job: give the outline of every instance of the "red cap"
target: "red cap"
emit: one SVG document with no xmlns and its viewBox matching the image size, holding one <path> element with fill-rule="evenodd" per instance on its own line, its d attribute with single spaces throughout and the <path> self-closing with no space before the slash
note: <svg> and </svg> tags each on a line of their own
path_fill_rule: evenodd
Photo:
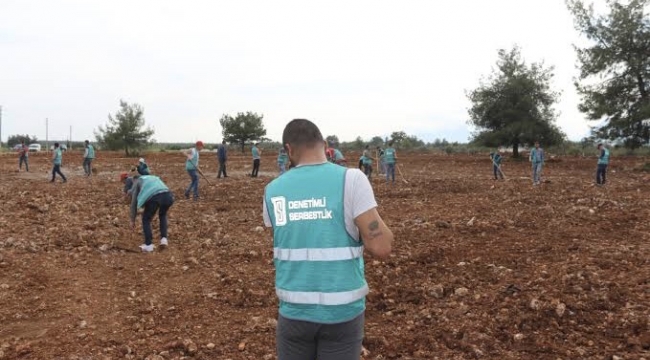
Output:
<svg viewBox="0 0 650 360">
<path fill-rule="evenodd" d="M 120 176 L 120 181 L 123 181 L 128 178 L 128 173 L 124 172 L 126 173 L 121 173 Z"/>
<path fill-rule="evenodd" d="M 197 141 L 196 144 L 197 147 L 203 147 L 204 145 L 202 141 Z"/>
</svg>

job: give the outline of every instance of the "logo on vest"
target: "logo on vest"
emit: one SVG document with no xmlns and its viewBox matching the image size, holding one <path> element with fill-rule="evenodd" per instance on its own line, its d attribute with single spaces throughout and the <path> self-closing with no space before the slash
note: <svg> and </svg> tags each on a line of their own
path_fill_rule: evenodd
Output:
<svg viewBox="0 0 650 360">
<path fill-rule="evenodd" d="M 270 199 L 273 205 L 275 218 L 275 226 L 283 226 L 287 224 L 286 197 L 279 196 L 281 197 L 274 197 Z"/>
<path fill-rule="evenodd" d="M 326 209 L 327 205 L 327 199 L 324 197 L 320 198 L 314 198 L 302 200 L 290 201 L 288 203 L 289 210 L 296 210 L 320 208 L 323 210 L 295 211 L 289 213 L 289 220 L 292 221 L 317 220 L 327 220 L 333 218 L 331 210 Z"/>
</svg>

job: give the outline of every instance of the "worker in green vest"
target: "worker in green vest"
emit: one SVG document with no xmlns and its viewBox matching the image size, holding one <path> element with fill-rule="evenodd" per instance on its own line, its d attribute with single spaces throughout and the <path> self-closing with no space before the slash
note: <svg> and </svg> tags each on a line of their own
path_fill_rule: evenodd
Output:
<svg viewBox="0 0 650 360">
<path fill-rule="evenodd" d="M 198 189 L 199 185 L 199 179 L 197 173 L 199 170 L 199 153 L 203 148 L 203 141 L 197 141 L 195 147 L 190 149 L 185 153 L 186 157 L 186 170 L 191 178 L 191 182 L 189 186 L 186 190 L 184 194 L 186 199 L 189 199 L 191 192 L 193 195 L 193 200 L 196 201 L 199 199 L 199 193 Z"/>
<path fill-rule="evenodd" d="M 275 276 L 276 293 L 279 299 L 279 316 L 276 331 L 276 343 L 279 360 L 308 359 L 331 360 L 359 359 L 364 335 L 365 298 L 369 290 L 364 273 L 364 249 L 377 258 L 386 259 L 391 251 L 393 234 L 379 215 L 371 184 L 362 171 L 336 165 L 327 161 L 322 133 L 314 123 L 303 119 L 295 119 L 285 127 L 282 139 L 294 168 L 266 185 L 263 203 L 263 217 L 265 225 L 273 228 Z"/>
<path fill-rule="evenodd" d="M 95 151 L 94 146 L 90 144 L 88 140 L 86 140 L 85 143 L 85 151 L 84 155 L 83 168 L 86 176 L 91 176 L 92 174 L 92 162 L 95 158 Z"/>
<path fill-rule="evenodd" d="M 279 172 L 279 176 L 285 173 L 287 169 L 286 168 L 288 161 L 289 163 L 288 156 L 285 149 L 280 147 L 277 160 Z"/>
<path fill-rule="evenodd" d="M 605 185 L 606 179 L 607 168 L 609 164 L 610 158 L 610 152 L 602 143 L 597 146 L 599 151 L 599 155 L 598 160 L 597 167 L 596 184 L 599 186 Z"/>
<path fill-rule="evenodd" d="M 159 219 L 161 240 L 159 246 L 164 247 L 168 246 L 168 229 L 167 212 L 174 202 L 173 196 L 169 189 L 159 177 L 151 175 L 141 176 L 137 175 L 133 177 L 132 187 L 127 191 L 131 193 L 131 207 L 130 211 L 131 227 L 135 230 L 135 222 L 138 208 L 144 208 L 142 216 L 142 224 L 145 241 L 140 247 L 143 252 L 154 252 L 153 235 L 151 223 L 154 216 L 158 211 Z"/>
<path fill-rule="evenodd" d="M 53 166 L 51 183 L 54 183 L 56 174 L 58 174 L 62 179 L 63 184 L 67 182 L 65 175 L 61 172 L 62 160 L 62 151 L 58 142 L 55 142 L 54 147 L 52 160 Z"/>
</svg>

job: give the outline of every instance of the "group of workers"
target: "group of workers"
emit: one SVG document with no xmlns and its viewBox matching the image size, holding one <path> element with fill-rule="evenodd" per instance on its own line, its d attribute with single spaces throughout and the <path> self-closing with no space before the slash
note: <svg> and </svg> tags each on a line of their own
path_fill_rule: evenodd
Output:
<svg viewBox="0 0 650 360">
<path fill-rule="evenodd" d="M 379 146 L 377 147 L 376 152 L 379 159 L 379 170 L 381 173 L 386 175 L 386 182 L 392 181 L 393 185 L 395 182 L 395 169 L 397 161 L 397 154 L 392 141 L 390 141 L 387 148 L 383 149 Z M 363 171 L 366 176 L 370 179 L 373 171 L 373 164 L 377 159 L 371 155 L 370 145 L 367 144 L 359 160 L 359 169 Z"/>
<path fill-rule="evenodd" d="M 63 183 L 67 183 L 67 179 L 61 170 L 62 164 L 63 150 L 59 143 L 55 142 L 53 146 L 52 157 L 51 159 L 53 167 L 51 172 L 52 176 L 50 182 L 54 184 L 57 173 L 61 178 Z M 95 158 L 95 150 L 93 145 L 87 140 L 84 143 L 85 150 L 83 157 L 83 167 L 85 176 L 90 177 L 92 174 L 92 163 Z M 25 171 L 29 173 L 29 149 L 24 140 L 21 140 L 21 143 L 17 150 L 19 157 L 18 172 L 22 171 L 23 163 L 25 166 Z"/>
<path fill-rule="evenodd" d="M 262 199 L 263 223 L 272 229 L 276 295 L 279 299 L 279 311 L 276 332 L 276 348 L 279 360 L 312 359 L 330 360 L 339 359 L 359 359 L 364 335 L 366 299 L 369 289 L 365 276 L 364 251 L 383 260 L 391 254 L 394 235 L 377 211 L 377 204 L 370 181 L 374 159 L 367 145 L 359 161 L 359 169 L 347 167 L 343 154 L 325 141 L 318 127 L 308 119 L 294 119 L 286 125 L 282 140 L 283 146 L 278 155 L 279 176 L 266 185 Z M 121 174 L 125 194 L 131 197 L 130 213 L 131 227 L 134 228 L 138 208 L 143 208 L 142 223 L 145 241 L 141 246 L 143 252 L 154 252 L 151 222 L 157 211 L 160 219 L 160 247 L 168 247 L 168 232 L 167 214 L 174 202 L 174 197 L 168 186 L 157 176 L 152 175 L 144 159 L 140 159 L 137 166 L 131 169 L 138 175 Z M 204 144 L 199 140 L 194 147 L 186 152 L 185 167 L 191 180 L 184 197 L 198 199 L 199 154 Z M 386 149 L 377 148 L 377 152 L 387 177 L 393 180 L 397 158 L 393 144 L 389 143 Z M 538 186 L 545 157 L 544 151 L 537 142 L 529 155 L 533 168 L 533 183 Z M 604 185 L 610 155 L 608 150 L 600 143 L 596 184 Z M 224 141 L 217 151 L 219 166 L 218 177 L 226 176 L 227 151 Z M 253 170 L 249 176 L 258 177 L 261 155 L 256 143 L 252 150 Z M 491 152 L 495 179 L 504 178 L 501 169 L 502 156 Z M 83 170 L 90 176 L 94 149 L 87 143 Z M 53 157 L 53 173 L 59 173 L 65 183 L 65 177 L 60 172 L 61 150 L 57 142 Z M 23 150 L 19 165 L 27 164 L 27 155 Z M 286 164 L 293 170 L 287 171 Z"/>
<path fill-rule="evenodd" d="M 545 153 L 544 149 L 540 147 L 540 143 L 536 141 L 529 155 L 529 161 L 532 165 L 532 176 L 533 186 L 537 186 L 541 184 L 541 175 L 544 163 L 545 163 Z M 598 155 L 596 177 L 595 185 L 600 186 L 605 186 L 607 170 L 610 160 L 610 152 L 604 144 L 600 143 L 597 145 Z M 494 180 L 505 179 L 501 168 L 503 157 L 498 152 L 491 152 L 490 157 L 492 161 L 493 167 Z"/>
</svg>

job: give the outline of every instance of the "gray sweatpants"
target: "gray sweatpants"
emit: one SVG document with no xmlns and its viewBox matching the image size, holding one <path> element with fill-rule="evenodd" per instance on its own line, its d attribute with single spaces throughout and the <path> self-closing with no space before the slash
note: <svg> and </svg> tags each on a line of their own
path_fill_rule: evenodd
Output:
<svg viewBox="0 0 650 360">
<path fill-rule="evenodd" d="M 296 320 L 292 320 L 279 316 L 276 332 L 276 341 L 278 360 L 359 360 L 361 353 L 365 318 L 363 313 L 354 319 L 345 323 L 333 324 L 321 324 Z"/>
</svg>

